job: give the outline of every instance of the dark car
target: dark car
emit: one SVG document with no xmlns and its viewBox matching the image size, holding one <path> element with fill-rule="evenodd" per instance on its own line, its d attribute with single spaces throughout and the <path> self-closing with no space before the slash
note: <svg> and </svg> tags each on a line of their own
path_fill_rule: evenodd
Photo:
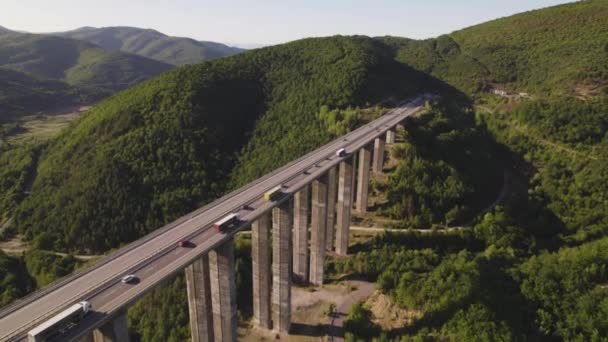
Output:
<svg viewBox="0 0 608 342">
<path fill-rule="evenodd" d="M 191 241 L 187 240 L 183 240 L 179 242 L 178 246 L 180 247 L 184 247 L 189 248 L 194 246 L 194 245 Z"/>
</svg>

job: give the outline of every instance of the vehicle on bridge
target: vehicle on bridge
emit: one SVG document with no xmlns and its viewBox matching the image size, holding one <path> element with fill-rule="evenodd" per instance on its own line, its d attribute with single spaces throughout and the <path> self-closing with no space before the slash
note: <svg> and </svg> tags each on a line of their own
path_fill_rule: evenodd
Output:
<svg viewBox="0 0 608 342">
<path fill-rule="evenodd" d="M 269 201 L 274 199 L 283 193 L 281 192 L 282 186 L 280 185 L 271 189 L 264 193 L 264 199 L 269 200 Z"/>
<path fill-rule="evenodd" d="M 129 275 L 125 275 L 121 280 L 121 282 L 127 284 L 134 283 L 138 282 L 138 278 L 133 274 L 127 274 Z"/>
<path fill-rule="evenodd" d="M 340 157 L 344 157 L 346 155 L 346 151 L 345 148 L 340 148 L 340 149 L 336 151 L 336 156 Z"/>
<path fill-rule="evenodd" d="M 195 247 L 195 244 L 189 240 L 183 240 L 178 243 L 178 247 L 192 248 Z"/>
<path fill-rule="evenodd" d="M 44 342 L 53 340 L 63 334 L 79 322 L 91 309 L 91 304 L 87 301 L 83 301 L 75 304 L 38 326 L 28 332 L 28 342 Z"/>
<path fill-rule="evenodd" d="M 213 224 L 213 228 L 218 232 L 222 232 L 226 231 L 226 229 L 233 227 L 238 221 L 238 214 L 234 213 L 233 213 L 226 216 Z"/>
</svg>

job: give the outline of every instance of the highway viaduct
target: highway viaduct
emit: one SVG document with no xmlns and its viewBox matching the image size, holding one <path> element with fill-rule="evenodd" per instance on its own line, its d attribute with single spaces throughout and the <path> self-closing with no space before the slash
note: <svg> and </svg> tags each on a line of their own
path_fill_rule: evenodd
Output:
<svg viewBox="0 0 608 342">
<path fill-rule="evenodd" d="M 326 252 L 347 255 L 352 209 L 364 213 L 367 209 L 370 173 L 381 173 L 383 168 L 385 144 L 394 144 L 396 127 L 403 124 L 408 117 L 422 110 L 422 105 L 429 97 L 425 95 L 404 103 L 381 117 L 310 153 L 118 250 L 88 268 L 50 285 L 0 310 L 0 341 L 21 341 L 27 339 L 27 332 L 78 301 L 87 300 L 92 304 L 92 312 L 57 338 L 61 341 L 129 341 L 126 310 L 143 295 L 163 281 L 184 270 L 186 277 L 192 341 L 237 341 L 237 323 L 235 272 L 233 246 L 234 236 L 239 230 L 252 228 L 253 319 L 257 327 L 283 333 L 289 332 L 291 323 L 291 281 L 316 285 L 323 285 Z M 239 225 L 225 232 L 217 232 L 211 227 L 214 222 L 230 213 L 238 213 Z M 277 186 L 282 186 L 281 195 L 272 200 L 264 199 L 263 193 Z M 133 273 L 139 278 L 138 284 L 122 284 L 121 277 Z M 177 246 L 183 240 L 192 241 L 190 248 Z M 342 147 L 346 152 L 342 157 L 335 153 Z"/>
</svg>

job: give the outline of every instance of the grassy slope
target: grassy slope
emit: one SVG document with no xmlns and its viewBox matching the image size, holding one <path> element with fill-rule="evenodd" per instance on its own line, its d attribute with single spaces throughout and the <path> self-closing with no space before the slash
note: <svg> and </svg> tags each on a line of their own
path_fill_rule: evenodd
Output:
<svg viewBox="0 0 608 342">
<path fill-rule="evenodd" d="M 87 27 L 79 29 L 56 34 L 65 37 L 87 41 L 107 49 L 118 50 L 139 55 L 174 65 L 195 64 L 204 61 L 238 53 L 243 50 L 218 43 L 198 41 L 189 38 L 171 37 L 154 30 L 129 27 L 114 27 L 96 28 Z"/>
<path fill-rule="evenodd" d="M 329 134 L 322 129 L 316 115 L 321 106 L 342 107 L 378 100 L 389 94 L 410 95 L 432 81 L 396 63 L 379 43 L 364 37 L 309 39 L 246 53 L 215 61 L 178 69 L 114 96 L 97 106 L 52 143 L 41 161 L 33 193 L 23 204 L 14 222 L 29 239 L 39 235 L 54 248 L 63 250 L 102 251 L 138 237 L 226 191 L 229 175 L 236 164 L 232 177 L 235 183 L 241 184 L 296 157 L 329 139 Z M 236 155 L 242 149 L 242 157 L 237 160 Z"/>
<path fill-rule="evenodd" d="M 108 51 L 86 42 L 65 38 L 41 35 L 15 33 L 0 35 L 0 67 L 26 73 L 34 77 L 42 79 L 51 79 L 64 81 L 71 85 L 90 88 L 95 88 L 110 92 L 126 88 L 158 74 L 171 68 L 170 65 L 138 56 L 117 52 Z"/>
</svg>

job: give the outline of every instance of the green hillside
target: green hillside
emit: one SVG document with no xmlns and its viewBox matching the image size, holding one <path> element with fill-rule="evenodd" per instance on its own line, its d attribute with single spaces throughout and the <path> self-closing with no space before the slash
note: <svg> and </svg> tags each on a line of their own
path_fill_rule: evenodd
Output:
<svg viewBox="0 0 608 342">
<path fill-rule="evenodd" d="M 0 36 L 0 67 L 29 74 L 30 76 L 41 79 L 50 79 L 63 81 L 73 86 L 84 88 L 94 89 L 100 93 L 109 93 L 132 86 L 148 78 L 170 69 L 170 65 L 138 56 L 124 53 L 105 50 L 89 43 L 71 39 L 42 35 L 13 33 Z"/>
<path fill-rule="evenodd" d="M 75 89 L 64 82 L 51 80 L 40 80 L 21 72 L 0 68 L 0 123 L 17 118 L 23 113 L 29 113 L 61 105 L 65 105 L 78 100 L 79 95 L 87 95 L 83 92 L 80 92 Z"/>
<path fill-rule="evenodd" d="M 55 33 L 60 36 L 87 41 L 107 49 L 116 50 L 135 54 L 174 65 L 195 64 L 204 61 L 238 53 L 244 50 L 218 43 L 205 41 L 198 41 L 189 38 L 171 37 L 154 30 L 129 27 L 106 27 L 100 28 L 84 27 L 71 31 Z"/>
<path fill-rule="evenodd" d="M 194 66 L 182 67 L 118 94 L 100 104 L 50 144 L 40 163 L 32 195 L 25 200 L 15 219 L 16 226 L 28 239 L 43 238 L 53 249 L 99 252 L 134 239 L 216 197 L 228 189 L 227 181 L 234 167 L 234 183 L 243 183 L 310 150 L 331 137 L 316 115 L 322 105 L 341 108 L 381 100 L 392 94 L 403 96 L 419 92 L 433 81 L 395 62 L 380 43 L 365 37 L 335 37 L 319 39 L 308 39 L 270 48 L 257 50 Z"/>
<path fill-rule="evenodd" d="M 314 148 L 362 122 L 359 109 L 392 97 L 398 99 L 427 90 L 440 90 L 443 99 L 432 103 L 429 113 L 410 121 L 389 153 L 397 165 L 387 171 L 386 182 L 373 181 L 372 193 L 385 192 L 387 202 L 377 210 L 408 228 L 465 224 L 464 229 L 424 232 L 385 233 L 359 246 L 356 256 L 330 260 L 326 272 L 343 280 L 345 274 L 370 280 L 400 308 L 421 318 L 384 331 L 370 322 L 371 311 L 358 304 L 347 318 L 347 340 L 456 341 L 599 341 L 608 335 L 608 279 L 606 245 L 608 230 L 608 168 L 608 103 L 606 99 L 606 1 L 588 0 L 515 15 L 421 42 L 403 38 L 338 37 L 306 39 L 175 69 L 110 97 L 71 125 L 41 152 L 31 196 L 23 198 L 24 177 L 35 155 L 26 147 L 0 160 L 6 169 L 2 188 L 10 195 L 1 204 L 13 213 L 13 227 L 38 248 L 72 252 L 98 253 L 122 245 Z M 132 333 L 141 340 L 180 341 L 188 338 L 187 311 L 183 277 L 177 277 L 139 301 L 129 312 Z M 236 250 L 240 318 L 248 315 L 241 300 L 250 302 L 250 246 L 239 241 Z M 47 276 L 44 255 L 23 259 L 41 284 L 75 267 L 72 262 Z M 492 86 L 533 95 L 529 98 L 501 97 L 486 91 Z M 499 205 L 484 214 L 479 210 L 493 201 L 500 186 L 506 191 Z M 3 282 L 15 288 L 14 276 Z M 3 268 L 15 270 L 13 259 Z"/>
<path fill-rule="evenodd" d="M 537 94 L 556 93 L 576 94 L 590 88 L 599 93 L 598 86 L 605 88 L 608 75 L 608 62 L 606 37 L 608 33 L 606 22 L 608 15 L 608 2 L 599 0 L 589 0 L 527 12 L 481 24 L 433 39 L 418 41 L 393 37 L 381 38 L 395 48 L 399 60 L 419 70 L 429 73 L 471 93 L 483 90 L 485 85 L 498 84 L 509 89 Z"/>
</svg>

